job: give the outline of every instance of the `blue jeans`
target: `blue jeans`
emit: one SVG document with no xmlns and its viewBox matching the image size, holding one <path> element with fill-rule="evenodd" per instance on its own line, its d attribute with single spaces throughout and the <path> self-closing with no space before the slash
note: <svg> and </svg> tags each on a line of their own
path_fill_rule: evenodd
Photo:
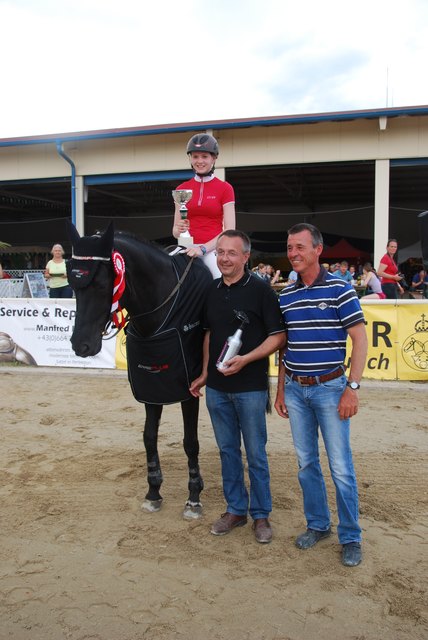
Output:
<svg viewBox="0 0 428 640">
<path fill-rule="evenodd" d="M 49 297 L 53 299 L 58 299 L 73 298 L 73 291 L 70 285 L 65 285 L 60 287 L 54 288 L 50 288 L 49 293 Z"/>
<path fill-rule="evenodd" d="M 358 493 L 350 443 L 350 419 L 341 420 L 337 410 L 340 398 L 346 386 L 346 377 L 342 376 L 330 381 L 312 386 L 303 386 L 286 376 L 285 393 L 285 403 L 287 407 L 299 468 L 298 476 L 303 494 L 304 510 L 308 528 L 325 532 L 330 526 L 330 515 L 325 484 L 319 459 L 318 432 L 320 428 L 328 458 L 331 475 L 336 489 L 336 500 L 339 524 L 337 530 L 340 544 L 361 541 L 361 529 L 358 523 Z"/>
<path fill-rule="evenodd" d="M 234 393 L 227 393 L 206 387 L 206 401 L 220 453 L 222 471 L 223 489 L 228 512 L 237 515 L 247 515 L 248 510 L 253 519 L 267 518 L 272 508 L 269 468 L 266 451 L 267 434 L 266 423 L 266 413 L 267 391 L 257 391 Z M 244 478 L 244 469 L 241 452 L 241 434 L 245 446 L 250 482 L 250 497 L 246 488 Z"/>
</svg>

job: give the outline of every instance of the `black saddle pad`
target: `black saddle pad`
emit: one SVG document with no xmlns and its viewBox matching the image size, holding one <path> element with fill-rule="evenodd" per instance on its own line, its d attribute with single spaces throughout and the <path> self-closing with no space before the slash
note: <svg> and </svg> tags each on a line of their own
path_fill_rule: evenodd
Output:
<svg viewBox="0 0 428 640">
<path fill-rule="evenodd" d="M 152 404 L 170 404 L 187 400 L 191 397 L 189 390 L 190 382 L 200 374 L 203 362 L 189 362 L 185 354 L 185 348 L 182 337 L 177 329 L 172 328 L 148 338 L 141 338 L 128 330 L 126 344 L 128 368 L 128 377 L 133 394 L 137 401 Z M 202 353 L 202 349 L 200 348 L 194 351 Z"/>
</svg>

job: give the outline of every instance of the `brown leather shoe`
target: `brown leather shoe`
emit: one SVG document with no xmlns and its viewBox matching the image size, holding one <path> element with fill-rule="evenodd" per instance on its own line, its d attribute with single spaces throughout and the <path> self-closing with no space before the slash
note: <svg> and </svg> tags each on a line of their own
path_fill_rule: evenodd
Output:
<svg viewBox="0 0 428 640">
<path fill-rule="evenodd" d="M 266 518 L 259 519 L 255 519 L 253 525 L 256 541 L 260 543 L 270 543 L 272 540 L 272 529 L 268 519 Z"/>
<path fill-rule="evenodd" d="M 214 535 L 224 535 L 230 532 L 233 528 L 243 526 L 247 523 L 247 516 L 242 516 L 233 514 L 226 512 L 216 521 L 213 524 L 210 532 Z"/>
</svg>

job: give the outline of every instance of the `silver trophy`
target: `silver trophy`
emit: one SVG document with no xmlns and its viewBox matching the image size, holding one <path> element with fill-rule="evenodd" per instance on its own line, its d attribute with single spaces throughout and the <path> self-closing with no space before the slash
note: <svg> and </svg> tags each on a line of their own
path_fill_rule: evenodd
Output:
<svg viewBox="0 0 428 640">
<path fill-rule="evenodd" d="M 176 204 L 180 205 L 180 215 L 182 220 L 186 220 L 188 211 L 186 204 L 192 197 L 192 190 L 183 189 L 181 190 L 176 190 L 172 191 L 172 196 Z M 193 245 L 193 238 L 190 234 L 188 229 L 187 231 L 181 233 L 178 239 L 178 244 L 187 247 Z"/>
</svg>

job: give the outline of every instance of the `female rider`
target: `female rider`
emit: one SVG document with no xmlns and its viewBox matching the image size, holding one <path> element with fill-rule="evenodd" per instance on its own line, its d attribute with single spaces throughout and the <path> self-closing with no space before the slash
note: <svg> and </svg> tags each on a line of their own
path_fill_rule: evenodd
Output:
<svg viewBox="0 0 428 640">
<path fill-rule="evenodd" d="M 221 180 L 214 176 L 215 162 L 219 152 L 217 140 L 211 135 L 202 133 L 193 136 L 188 142 L 187 151 L 192 168 L 195 174 L 193 178 L 179 185 L 176 190 L 187 189 L 193 190 L 192 197 L 187 204 L 188 216 L 186 220 L 182 220 L 180 214 L 180 205 L 176 204 L 174 217 L 173 232 L 174 237 L 178 239 L 181 233 L 190 230 L 190 234 L 193 238 L 194 244 L 186 249 L 186 253 L 191 257 L 201 257 L 210 269 L 214 278 L 221 277 L 216 262 L 215 250 L 217 238 L 222 231 L 229 229 L 235 229 L 235 200 L 233 187 L 227 182 Z"/>
</svg>

